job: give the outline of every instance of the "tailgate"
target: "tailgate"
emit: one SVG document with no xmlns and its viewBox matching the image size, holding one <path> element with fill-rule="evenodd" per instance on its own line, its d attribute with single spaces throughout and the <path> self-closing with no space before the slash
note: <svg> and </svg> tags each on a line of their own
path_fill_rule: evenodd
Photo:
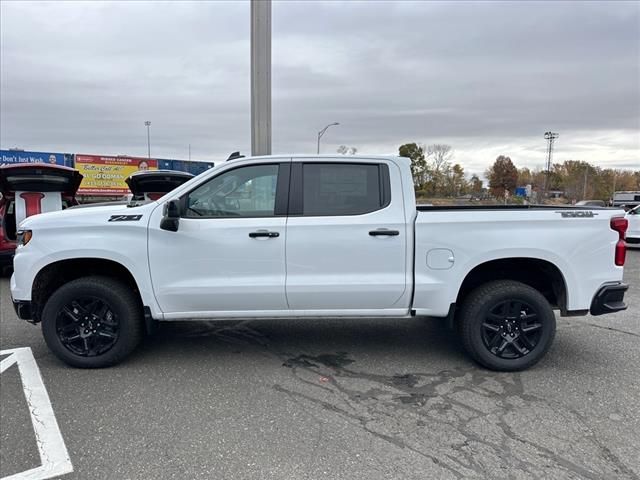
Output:
<svg viewBox="0 0 640 480">
<path fill-rule="evenodd" d="M 0 167 L 0 191 L 4 194 L 11 192 L 61 192 L 67 195 L 74 196 L 83 177 L 77 170 L 70 168 L 61 166 L 41 164 L 18 164 L 16 165 L 5 165 Z"/>
</svg>

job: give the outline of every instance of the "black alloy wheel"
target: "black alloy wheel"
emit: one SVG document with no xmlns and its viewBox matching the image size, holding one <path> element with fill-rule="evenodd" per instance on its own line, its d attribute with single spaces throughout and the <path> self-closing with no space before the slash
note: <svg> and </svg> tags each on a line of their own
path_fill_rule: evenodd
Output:
<svg viewBox="0 0 640 480">
<path fill-rule="evenodd" d="M 63 306 L 58 313 L 56 323 L 56 329 L 60 342 L 73 354 L 84 357 L 90 357 L 100 355 L 106 352 L 114 346 L 118 339 L 120 331 L 119 320 L 108 303 L 102 299 L 86 296 L 73 300 Z"/>
<path fill-rule="evenodd" d="M 533 287 L 514 280 L 497 280 L 479 286 L 464 298 L 456 319 L 464 348 L 475 361 L 492 370 L 505 371 L 518 371 L 531 367 L 543 358 L 553 343 L 556 327 L 556 319 L 552 308 L 546 297 Z"/>
<path fill-rule="evenodd" d="M 47 300 L 41 313 L 42 329 L 45 341 L 50 349 L 59 359 L 72 366 L 80 368 L 101 368 L 117 364 L 133 352 L 142 339 L 144 333 L 143 310 L 140 296 L 133 285 L 116 278 L 99 276 L 90 276 L 80 278 L 67 282 L 53 292 Z"/>
<path fill-rule="evenodd" d="M 522 357 L 531 353 L 539 342 L 543 332 L 543 324 L 538 322 L 538 314 L 532 306 L 524 302 L 513 300 L 507 300 L 498 303 L 489 310 L 482 325 L 482 339 L 485 346 L 492 354 L 505 359 L 514 359 Z"/>
</svg>

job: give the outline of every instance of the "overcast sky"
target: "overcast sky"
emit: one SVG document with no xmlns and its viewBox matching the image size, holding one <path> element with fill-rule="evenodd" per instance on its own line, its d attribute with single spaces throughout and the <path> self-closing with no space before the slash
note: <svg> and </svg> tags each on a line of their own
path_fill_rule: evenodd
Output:
<svg viewBox="0 0 640 480">
<path fill-rule="evenodd" d="M 640 168 L 640 2 L 495 3 L 431 2 L 286 2 L 273 3 L 273 153 L 315 153 L 317 131 L 334 120 L 342 124 L 329 130 L 323 140 L 323 152 L 334 152 L 340 144 L 355 146 L 361 153 L 395 153 L 402 142 L 449 143 L 455 150 L 455 159 L 469 172 L 481 172 L 500 154 L 510 155 L 517 166 L 543 167 L 545 154 L 544 131 L 559 131 L 555 160 L 579 159 L 615 168 Z M 187 158 L 190 143 L 193 159 L 219 160 L 235 150 L 250 154 L 250 85 L 249 2 L 57 2 L 37 3 L 1 1 L 0 6 L 1 63 L 0 80 L 0 148 L 146 156 L 145 120 L 150 120 L 152 157 Z"/>
</svg>

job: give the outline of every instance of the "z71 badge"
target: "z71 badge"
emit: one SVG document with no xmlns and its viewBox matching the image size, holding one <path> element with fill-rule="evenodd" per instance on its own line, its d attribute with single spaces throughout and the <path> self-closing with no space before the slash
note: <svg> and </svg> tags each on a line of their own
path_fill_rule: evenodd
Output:
<svg viewBox="0 0 640 480">
<path fill-rule="evenodd" d="M 111 222 L 132 221 L 139 221 L 142 217 L 142 215 L 112 215 L 109 219 L 108 221 Z"/>
<path fill-rule="evenodd" d="M 562 217 L 565 218 L 591 218 L 598 214 L 591 211 L 560 211 L 555 213 L 561 213 Z"/>
</svg>

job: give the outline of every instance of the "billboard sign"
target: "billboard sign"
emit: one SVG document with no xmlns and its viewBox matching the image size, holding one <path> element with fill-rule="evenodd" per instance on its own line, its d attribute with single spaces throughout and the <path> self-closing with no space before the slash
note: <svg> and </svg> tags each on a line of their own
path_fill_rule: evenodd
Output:
<svg viewBox="0 0 640 480">
<path fill-rule="evenodd" d="M 0 150 L 0 165 L 23 163 L 43 163 L 59 165 L 69 165 L 69 162 L 65 163 L 65 158 L 70 158 L 71 154 L 44 152 L 37 152 L 14 150 Z"/>
<path fill-rule="evenodd" d="M 115 195 L 125 195 L 131 192 L 125 182 L 126 177 L 139 170 L 157 170 L 158 163 L 156 159 L 120 156 L 108 156 L 75 154 L 75 167 L 84 177 L 77 194 L 84 195 Z"/>
<path fill-rule="evenodd" d="M 183 171 L 197 175 L 211 168 L 215 165 L 214 162 L 196 161 L 168 159 L 158 159 L 158 164 L 160 169 Z"/>
</svg>

